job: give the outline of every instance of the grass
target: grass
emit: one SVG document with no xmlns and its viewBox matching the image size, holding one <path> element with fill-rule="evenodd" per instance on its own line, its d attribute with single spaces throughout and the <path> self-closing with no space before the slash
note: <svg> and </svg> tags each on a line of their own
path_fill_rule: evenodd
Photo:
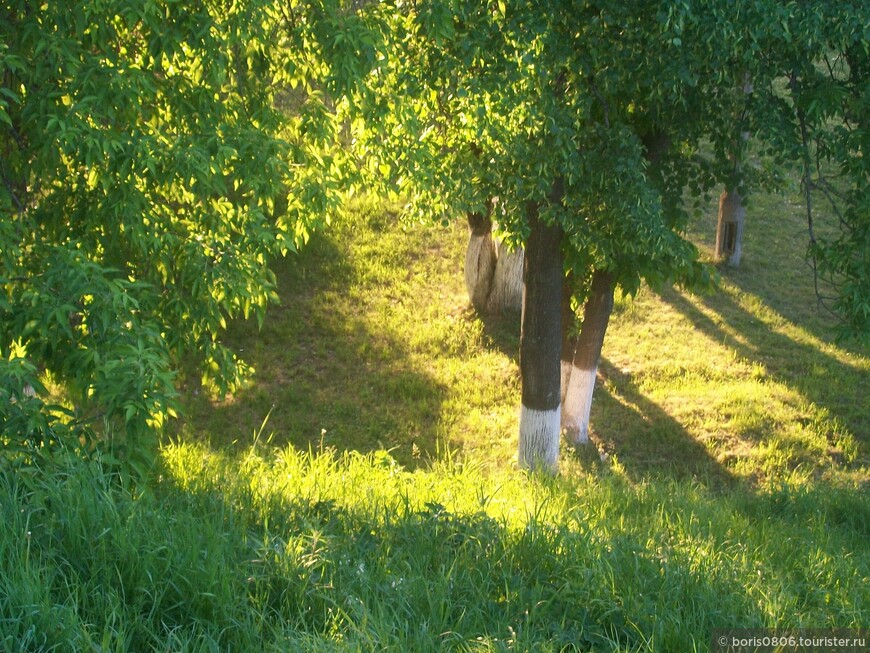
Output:
<svg viewBox="0 0 870 653">
<path fill-rule="evenodd" d="M 614 472 L 551 480 L 488 472 L 480 466 L 443 460 L 427 470 L 404 471 L 388 454 L 255 448 L 240 455 L 214 452 L 201 445 L 177 443 L 164 447 L 162 475 L 144 495 L 132 496 L 119 490 L 97 465 L 76 465 L 68 473 L 3 475 L 0 504 L 8 527 L 2 536 L 0 617 L 4 650 L 208 650 L 583 651 L 706 651 L 711 629 L 731 627 L 859 627 L 866 624 L 869 513 L 866 500 L 843 490 L 784 487 L 772 493 L 718 495 L 697 485 L 670 481 L 634 483 Z"/>
<path fill-rule="evenodd" d="M 710 296 L 643 290 L 634 299 L 620 297 L 608 335 L 592 414 L 593 446 L 564 454 L 558 479 L 530 477 L 515 471 L 518 317 L 483 321 L 468 309 L 460 271 L 465 235 L 461 227 L 403 226 L 393 212 L 367 200 L 277 270 L 284 304 L 269 315 L 261 331 L 246 323 L 231 324 L 228 339 L 258 371 L 248 386 L 220 402 L 191 380 L 186 384 L 187 417 L 164 443 L 148 486 L 125 491 L 98 462 L 59 459 L 42 467 L 0 467 L 0 651 L 707 651 L 715 628 L 866 628 L 870 614 L 869 352 L 832 342 L 826 316 L 816 311 L 811 279 L 801 256 L 804 242 L 799 211 L 774 198 L 759 198 L 748 216 L 744 263 L 738 271 L 723 270 L 722 291 Z M 693 236 L 709 256 L 713 217 L 697 223 Z"/>
<path fill-rule="evenodd" d="M 251 385 L 223 402 L 216 402 L 194 382 L 188 389 L 189 420 L 184 432 L 222 446 L 247 437 L 268 417 L 267 431 L 273 432 L 276 444 L 290 443 L 306 449 L 309 444 L 364 451 L 387 449 L 401 463 L 413 468 L 447 451 L 465 450 L 503 467 L 513 454 L 519 385 L 516 364 L 519 316 L 486 325 L 469 308 L 461 273 L 465 236 L 461 229 L 400 225 L 396 213 L 373 202 L 362 202 L 342 224 L 335 224 L 328 234 L 316 234 L 299 256 L 280 262 L 276 271 L 283 301 L 259 331 L 247 322 L 230 325 L 229 340 L 258 371 Z"/>
<path fill-rule="evenodd" d="M 358 203 L 347 220 L 314 237 L 300 256 L 280 262 L 278 276 L 284 304 L 272 313 L 260 331 L 246 323 L 231 324 L 229 340 L 258 371 L 251 385 L 221 403 L 193 383 L 188 389 L 189 418 L 180 433 L 221 447 L 244 441 L 265 421 L 277 445 L 324 446 L 364 452 L 387 449 L 398 462 L 412 470 L 448 451 L 502 469 L 515 459 L 519 382 L 517 361 L 519 316 L 483 320 L 468 308 L 461 271 L 466 235 L 463 226 L 403 226 L 395 213 L 370 200 Z M 717 484 L 735 481 L 765 484 L 790 477 L 867 484 L 870 458 L 870 359 L 866 350 L 835 345 L 830 317 L 817 309 L 811 273 L 803 258 L 806 241 L 800 210 L 778 197 L 760 197 L 748 219 L 744 263 L 738 270 L 722 269 L 722 290 L 707 297 L 670 289 L 659 294 L 644 288 L 635 298 L 619 298 L 607 337 L 592 416 L 594 450 L 566 457 L 562 465 L 595 469 L 600 454 L 617 459 L 634 479 L 665 475 Z M 692 235 L 710 258 L 716 214 L 711 210 Z"/>
</svg>

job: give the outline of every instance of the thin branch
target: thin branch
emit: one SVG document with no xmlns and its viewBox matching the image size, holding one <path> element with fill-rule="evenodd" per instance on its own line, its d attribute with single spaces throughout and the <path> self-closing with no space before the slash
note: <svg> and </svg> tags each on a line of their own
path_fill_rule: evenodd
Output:
<svg viewBox="0 0 870 653">
<path fill-rule="evenodd" d="M 810 243 L 808 249 L 813 273 L 814 291 L 817 298 L 817 303 L 821 307 L 823 303 L 819 287 L 819 278 L 818 261 L 816 256 L 817 242 L 814 229 L 812 198 L 812 182 L 810 144 L 809 131 L 807 127 L 805 112 L 799 107 L 795 97 L 795 110 L 798 122 L 803 150 L 802 164 L 803 172 L 800 184 L 805 197 L 807 225 Z M 794 94 L 799 91 L 799 84 L 796 76 L 793 72 L 789 81 L 790 88 Z"/>
<path fill-rule="evenodd" d="M 808 180 L 811 190 L 816 190 L 822 193 L 828 201 L 831 208 L 837 217 L 841 227 L 849 231 L 852 231 L 852 226 L 845 220 L 837 200 L 846 201 L 845 196 L 838 191 L 834 190 L 824 177 L 820 176 L 818 180 Z"/>
<path fill-rule="evenodd" d="M 1 175 L 2 177 L 4 185 L 9 193 L 18 210 L 19 214 L 23 214 L 25 212 L 25 208 L 19 199 L 16 194 L 15 189 L 11 182 L 8 178 L 5 173 Z"/>
</svg>

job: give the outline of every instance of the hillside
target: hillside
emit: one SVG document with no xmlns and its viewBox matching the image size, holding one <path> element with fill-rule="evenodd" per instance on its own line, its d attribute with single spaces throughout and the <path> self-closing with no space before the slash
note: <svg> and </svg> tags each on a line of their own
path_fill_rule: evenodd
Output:
<svg viewBox="0 0 870 653">
<path fill-rule="evenodd" d="M 385 448 L 403 466 L 415 469 L 446 452 L 504 469 L 515 457 L 519 384 L 517 360 L 519 315 L 482 319 L 469 308 L 461 271 L 466 234 L 462 223 L 451 227 L 402 224 L 395 211 L 384 211 L 374 202 L 362 202 L 327 233 L 315 235 L 302 253 L 281 262 L 277 271 L 283 306 L 273 309 L 261 330 L 253 322 L 232 324 L 228 340 L 257 371 L 250 386 L 223 401 L 214 401 L 194 383 L 186 396 L 191 409 L 185 431 L 218 446 L 246 442 L 261 428 L 274 444 L 368 452 Z M 722 270 L 721 290 L 707 297 L 671 289 L 656 294 L 645 287 L 635 298 L 619 297 L 605 344 L 592 415 L 593 441 L 590 451 L 564 457 L 563 468 L 594 470 L 604 456 L 636 479 L 662 475 L 708 483 L 738 480 L 759 483 L 815 479 L 866 484 L 870 459 L 870 366 L 867 352 L 834 345 L 829 317 L 817 307 L 811 272 L 804 261 L 805 233 L 800 210 L 779 197 L 758 199 L 756 220 L 748 223 L 745 261 L 739 270 Z M 695 225 L 697 242 L 709 256 L 715 216 L 711 214 Z"/>
<path fill-rule="evenodd" d="M 515 470 L 518 316 L 483 321 L 468 309 L 460 270 L 465 234 L 461 227 L 402 225 L 395 212 L 365 201 L 277 268 L 283 303 L 263 323 L 230 324 L 229 339 L 257 370 L 250 385 L 220 402 L 190 379 L 185 386 L 188 416 L 165 438 L 148 485 L 125 489 L 102 462 L 57 457 L 46 467 L 0 468 L 0 651 L 708 651 L 716 628 L 861 628 L 870 616 L 870 521 L 867 353 L 832 344 L 824 317 L 815 312 L 812 285 L 800 258 L 801 221 L 770 200 L 767 217 L 750 224 L 744 268 L 723 274 L 722 291 L 704 298 L 675 290 L 620 298 L 605 348 L 592 419 L 594 445 L 564 454 L 559 478 L 532 478 Z M 702 247 L 711 224 L 696 226 Z"/>
</svg>

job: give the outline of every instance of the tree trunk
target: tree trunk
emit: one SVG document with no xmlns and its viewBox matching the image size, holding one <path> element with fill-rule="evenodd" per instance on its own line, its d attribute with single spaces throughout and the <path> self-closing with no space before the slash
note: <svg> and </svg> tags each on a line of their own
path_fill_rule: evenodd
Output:
<svg viewBox="0 0 870 653">
<path fill-rule="evenodd" d="M 479 312 L 486 311 L 490 297 L 496 265 L 497 253 L 495 244 L 492 237 L 492 223 L 488 209 L 487 214 L 475 213 L 469 213 L 467 217 L 470 231 L 465 260 L 465 281 L 469 298 L 474 308 Z"/>
<path fill-rule="evenodd" d="M 590 294 L 584 307 L 584 317 L 579 335 L 574 334 L 574 314 L 570 306 L 570 289 L 563 295 L 563 349 L 561 357 L 562 385 L 562 403 L 561 428 L 568 440 L 576 446 L 588 442 L 589 422 L 593 393 L 600 356 L 614 301 L 614 284 L 612 274 L 597 270 L 593 275 Z"/>
<path fill-rule="evenodd" d="M 524 250 L 520 247 L 510 252 L 499 239 L 496 243 L 496 262 L 491 291 L 487 304 L 487 312 L 491 314 L 499 314 L 509 312 L 520 312 L 522 308 L 523 284 Z"/>
<path fill-rule="evenodd" d="M 739 191 L 739 184 L 742 174 L 744 155 L 750 135 L 743 125 L 739 125 L 740 132 L 736 140 L 731 158 L 733 165 L 733 178 L 728 184 L 720 197 L 716 237 L 715 256 L 717 260 L 725 259 L 728 266 L 735 267 L 739 266 L 742 254 L 742 240 L 746 213 L 744 198 Z M 748 75 L 745 74 L 743 84 L 739 91 L 744 97 L 748 97 L 753 91 L 753 86 Z"/>
<path fill-rule="evenodd" d="M 530 232 L 527 242 L 523 270 L 524 285 L 520 345 L 520 366 L 522 389 L 518 459 L 521 467 L 535 471 L 540 470 L 556 473 L 557 468 L 560 428 L 560 373 L 561 327 L 560 314 L 563 277 L 563 258 L 561 249 L 562 229 L 558 224 L 548 225 L 540 220 L 538 204 L 529 203 L 527 210 Z M 555 183 L 550 202 L 561 202 L 562 185 L 560 180 Z"/>
<path fill-rule="evenodd" d="M 465 260 L 465 279 L 468 296 L 475 310 L 481 313 L 495 314 L 521 310 L 522 296 L 523 252 L 522 248 L 510 252 L 500 241 L 492 237 L 491 204 L 486 214 L 468 213 L 468 221 L 470 234 Z"/>
<path fill-rule="evenodd" d="M 726 191 L 720 196 L 716 238 L 715 255 L 717 259 L 727 259 L 727 265 L 734 267 L 739 266 L 742 253 L 742 239 L 746 212 L 742 197 L 737 190 Z"/>
</svg>

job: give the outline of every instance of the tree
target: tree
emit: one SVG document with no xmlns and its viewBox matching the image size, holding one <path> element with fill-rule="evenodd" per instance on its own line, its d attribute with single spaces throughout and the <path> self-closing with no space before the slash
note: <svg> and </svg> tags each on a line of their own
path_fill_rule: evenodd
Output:
<svg viewBox="0 0 870 653">
<path fill-rule="evenodd" d="M 176 377 L 183 364 L 197 362 L 206 381 L 222 392 L 232 389 L 249 370 L 220 340 L 227 319 L 241 315 L 262 317 L 266 305 L 278 299 L 268 261 L 301 245 L 335 207 L 341 181 L 332 147 L 337 141 L 337 127 L 321 88 L 338 91 L 363 63 L 355 52 L 350 60 L 341 47 L 320 46 L 328 22 L 317 2 L 289 7 L 259 0 L 236 3 L 157 3 L 144 0 L 110 0 L 102 3 L 20 2 L 0 6 L 0 374 L 0 418 L 4 419 L 3 444 L 41 444 L 64 432 L 76 439 L 102 430 L 104 437 L 132 444 L 174 412 Z M 67 385 L 72 407 L 59 412 L 43 402 L 42 370 Z M 292 115 L 276 110 L 276 94 L 296 92 Z"/>
<path fill-rule="evenodd" d="M 870 249 L 867 195 L 867 127 L 868 103 L 866 62 L 870 56 L 870 7 L 864 2 L 829 3 L 820 1 L 783 3 L 759 0 L 741 6 L 738 14 L 720 22 L 722 66 L 742 73 L 744 80 L 735 80 L 743 98 L 734 108 L 734 115 L 742 116 L 736 129 L 752 134 L 756 152 L 778 168 L 773 178 L 765 178 L 738 159 L 732 165 L 735 171 L 723 203 L 723 218 L 717 239 L 717 252 L 728 239 L 725 227 L 731 222 L 737 237 L 743 201 L 731 192 L 739 185 L 741 194 L 759 186 L 763 187 L 797 168 L 807 216 L 808 254 L 818 286 L 824 281 L 834 294 L 829 297 L 818 287 L 819 303 L 827 306 L 840 318 L 839 335 L 866 340 L 870 331 L 870 271 L 865 253 Z M 822 236 L 814 230 L 820 204 L 836 217 L 838 225 L 831 235 Z M 719 165 L 727 164 L 727 136 L 736 132 L 723 126 L 718 136 L 713 132 Z M 701 6 L 691 9 L 689 21 L 702 25 L 707 8 Z M 726 219 L 732 211 L 736 220 Z"/>
<path fill-rule="evenodd" d="M 798 45 L 782 49 L 770 64 L 786 81 L 788 101 L 777 104 L 778 119 L 768 125 L 768 139 L 777 145 L 779 162 L 785 165 L 799 162 L 808 229 L 808 256 L 813 265 L 819 303 L 828 306 L 840 320 L 839 336 L 870 342 L 870 184 L 870 164 L 868 158 L 870 103 L 867 62 L 870 57 L 870 6 L 859 2 L 829 6 L 821 2 L 796 7 L 783 28 L 796 34 Z M 822 202 L 837 219 L 838 227 L 831 235 L 823 236 L 815 231 L 815 217 Z M 818 287 L 821 279 L 834 290 L 834 296 L 826 298 Z"/>
<path fill-rule="evenodd" d="M 666 85 L 679 91 L 688 84 L 671 71 L 676 40 L 671 23 L 673 12 L 655 2 L 625 9 L 618 3 L 569 2 L 549 3 L 503 2 L 471 6 L 432 1 L 421 6 L 381 5 L 387 50 L 358 105 L 371 130 L 358 132 L 356 142 L 364 156 L 373 157 L 369 169 L 385 172 L 410 199 L 410 210 L 449 219 L 453 214 L 471 214 L 480 224 L 472 223 L 472 239 L 479 233 L 481 246 L 468 267 L 492 273 L 493 246 L 487 243 L 491 197 L 499 197 L 499 230 L 512 246 L 525 246 L 521 350 L 522 401 L 519 460 L 525 467 L 555 469 L 558 449 L 561 403 L 562 278 L 571 272 L 576 301 L 585 303 L 593 278 L 607 279 L 631 294 L 643 279 L 656 285 L 674 280 L 703 283 L 709 278 L 693 246 L 678 235 L 687 214 L 664 190 L 679 196 L 687 178 L 697 179 L 707 173 L 692 156 L 673 150 L 654 174 L 648 167 L 644 138 L 665 120 L 674 100 Z M 681 143 L 696 143 L 702 131 L 692 122 Z M 686 114 L 690 101 L 678 97 Z M 680 55 L 687 67 L 692 57 Z"/>
<path fill-rule="evenodd" d="M 526 246 L 521 361 L 524 415 L 535 416 L 520 426 L 521 464 L 554 469 L 559 421 L 549 417 L 561 408 L 552 401 L 555 354 L 572 361 L 577 351 L 597 362 L 615 288 L 632 295 L 644 281 L 654 287 L 675 282 L 695 287 L 710 286 L 711 272 L 698 263 L 696 249 L 679 235 L 690 217 L 685 195 L 699 199 L 717 184 L 725 183 L 732 197 L 749 185 L 750 169 L 735 158 L 747 131 L 773 146 L 792 143 L 780 158 L 799 154 L 799 141 L 779 84 L 785 61 L 807 74 L 831 47 L 861 39 L 867 11 L 851 6 L 845 31 L 837 10 L 823 3 L 775 3 L 762 0 L 737 7 L 728 2 L 642 2 L 627 4 L 605 0 L 546 2 L 504 1 L 468 6 L 442 0 L 422 4 L 384 3 L 370 9 L 382 26 L 386 49 L 357 105 L 371 129 L 358 131 L 356 143 L 371 169 L 386 175 L 409 200 L 409 210 L 443 219 L 462 214 L 474 216 L 471 241 L 481 246 L 466 259 L 473 303 L 482 306 L 474 281 L 491 279 L 493 251 L 489 233 L 491 198 L 499 197 L 499 231 L 512 246 Z M 551 325 L 563 321 L 549 294 L 561 285 L 552 280 L 552 263 L 559 256 L 573 296 L 560 306 L 588 306 L 592 335 L 556 342 Z M 861 281 L 866 267 L 849 244 L 848 255 L 835 257 L 841 273 Z M 582 390 L 577 397 L 592 397 L 594 365 L 584 360 Z M 562 424 L 582 439 L 583 419 Z M 861 170 L 865 157 L 850 156 L 851 165 Z M 558 231 L 562 243 L 558 256 L 551 245 Z M 588 413 L 589 399 L 576 399 L 583 405 L 574 414 Z M 854 217 L 849 223 L 850 243 L 857 232 Z M 572 385 L 569 377 L 563 389 L 568 403 Z M 794 111 L 803 111 L 794 86 Z M 822 28 L 825 19 L 837 27 Z"/>
<path fill-rule="evenodd" d="M 593 273 L 587 299 L 584 305 L 582 323 L 577 333 L 575 309 L 571 305 L 574 293 L 570 285 L 566 285 L 563 291 L 562 318 L 561 390 L 562 412 L 560 429 L 574 446 L 589 442 L 589 424 L 593 395 L 598 367 L 606 333 L 614 303 L 614 288 L 613 275 L 608 272 L 597 271 Z"/>
<path fill-rule="evenodd" d="M 741 185 L 749 134 L 743 126 L 746 112 L 745 107 L 740 116 L 736 119 L 738 134 L 735 139 L 731 159 L 733 163 L 732 173 L 720 197 L 714 256 L 718 259 L 725 259 L 730 267 L 738 267 L 742 256 L 742 245 L 746 211 Z M 752 92 L 751 82 L 746 78 L 740 92 L 749 96 Z"/>
</svg>

